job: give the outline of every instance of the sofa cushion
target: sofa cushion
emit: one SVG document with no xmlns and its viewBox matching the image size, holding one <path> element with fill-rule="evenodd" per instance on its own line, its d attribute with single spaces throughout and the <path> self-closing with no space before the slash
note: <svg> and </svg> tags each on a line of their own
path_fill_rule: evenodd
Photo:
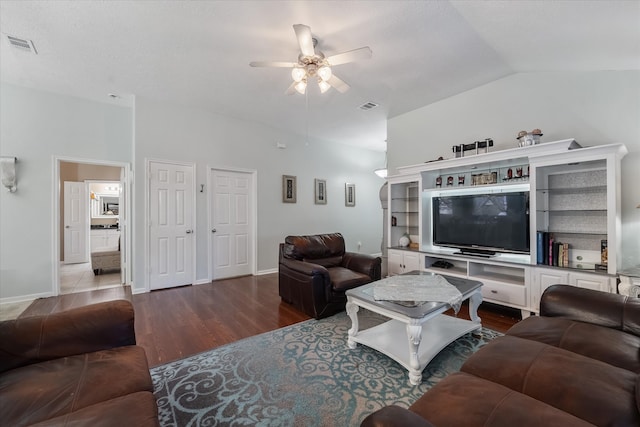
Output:
<svg viewBox="0 0 640 427">
<path fill-rule="evenodd" d="M 334 256 L 336 257 L 320 258 L 312 258 L 314 259 L 304 258 L 303 261 L 306 262 L 316 264 L 326 268 L 337 267 L 341 265 L 343 258 L 342 256 Z"/>
<path fill-rule="evenodd" d="M 548 426 L 581 427 L 591 426 L 591 424 L 549 405 L 503 386 L 465 373 L 453 373 L 438 383 L 413 404 L 409 409 L 423 417 L 433 424 L 439 427 L 481 426 L 486 427 L 531 427 Z"/>
<path fill-rule="evenodd" d="M 26 425 L 59 416 L 63 416 L 94 404 L 140 391 L 152 392 L 153 388 L 144 351 L 140 346 L 127 346 L 102 351 L 61 358 L 17 368 L 3 373 L 0 377 L 0 393 L 2 397 L 0 407 L 0 419 L 8 426 Z"/>
<path fill-rule="evenodd" d="M 158 413 L 155 396 L 150 392 L 138 392 L 98 403 L 68 414 L 53 418 L 32 425 L 29 427 L 63 427 L 80 426 L 103 427 L 123 427 L 127 426 L 146 427 L 159 427 Z"/>
<path fill-rule="evenodd" d="M 371 278 L 367 275 L 341 267 L 327 268 L 331 280 L 332 286 L 334 291 L 345 292 L 345 291 L 362 285 L 371 282 Z"/>
<path fill-rule="evenodd" d="M 537 341 L 584 355 L 633 372 L 640 373 L 640 337 L 619 330 L 559 317 L 544 317 L 532 316 L 511 327 L 506 334 Z"/>
<path fill-rule="evenodd" d="M 640 425 L 640 415 L 637 408 L 635 386 L 637 379 L 637 374 L 621 368 L 562 349 L 538 342 L 507 335 L 493 340 L 473 355 L 463 364 L 461 371 L 492 381 L 555 407 L 593 424 L 601 426 L 623 426 Z"/>
</svg>

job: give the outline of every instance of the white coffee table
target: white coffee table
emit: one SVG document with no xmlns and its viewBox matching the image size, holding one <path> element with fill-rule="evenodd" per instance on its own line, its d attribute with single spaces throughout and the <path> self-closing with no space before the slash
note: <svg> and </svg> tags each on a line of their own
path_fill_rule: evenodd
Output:
<svg viewBox="0 0 640 427">
<path fill-rule="evenodd" d="M 427 365 L 441 350 L 461 336 L 481 328 L 481 320 L 477 314 L 477 310 L 482 301 L 481 289 L 482 283 L 478 281 L 441 275 L 461 292 L 463 301 L 469 299 L 469 314 L 471 321 L 441 314 L 451 308 L 447 303 L 437 302 L 427 302 L 415 304 L 384 301 L 376 301 L 372 295 L 376 282 L 346 291 L 347 299 L 346 310 L 353 324 L 348 333 L 348 346 L 352 349 L 356 348 L 357 343 L 363 344 L 380 352 L 395 360 L 408 370 L 410 383 L 414 385 L 421 384 L 422 372 Z M 388 322 L 359 332 L 358 313 L 360 307 L 390 318 Z M 433 277 L 433 273 L 416 271 L 407 274 Z"/>
</svg>

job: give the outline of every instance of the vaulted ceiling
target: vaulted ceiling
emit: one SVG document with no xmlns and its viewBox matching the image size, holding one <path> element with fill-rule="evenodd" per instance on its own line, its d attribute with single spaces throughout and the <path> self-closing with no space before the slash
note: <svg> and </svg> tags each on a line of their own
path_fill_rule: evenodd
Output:
<svg viewBox="0 0 640 427">
<path fill-rule="evenodd" d="M 258 122 L 295 133 L 384 151 L 387 119 L 514 73 L 556 71 L 640 70 L 640 1 L 289 1 L 0 1 L 0 6 L 0 32 L 34 42 L 37 55 L 12 47 L 4 36 L 0 44 L 0 79 L 5 82 L 117 104 L 130 104 L 135 95 Z M 250 61 L 274 60 L 296 62 L 299 50 L 292 24 L 307 24 L 318 41 L 318 49 L 329 55 L 369 45 L 373 53 L 372 59 L 336 66 L 333 71 L 352 88 L 343 95 L 333 89 L 323 94 L 311 84 L 306 96 L 283 94 L 292 81 L 289 68 L 249 68 Z M 357 108 L 370 101 L 379 107 L 366 111 Z"/>
</svg>

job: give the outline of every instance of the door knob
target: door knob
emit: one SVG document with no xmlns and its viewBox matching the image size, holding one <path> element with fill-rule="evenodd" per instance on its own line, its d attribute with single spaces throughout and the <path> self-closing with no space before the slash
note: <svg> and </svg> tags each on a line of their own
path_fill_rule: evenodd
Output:
<svg viewBox="0 0 640 427">
<path fill-rule="evenodd" d="M 193 231 L 194 230 L 186 230 L 186 234 L 191 234 Z"/>
<path fill-rule="evenodd" d="M 217 231 L 217 230 L 215 228 L 211 230 L 213 234 L 214 233 Z"/>
<path fill-rule="evenodd" d="M 64 227 L 68 229 L 71 227 L 67 225 L 67 226 Z"/>
</svg>

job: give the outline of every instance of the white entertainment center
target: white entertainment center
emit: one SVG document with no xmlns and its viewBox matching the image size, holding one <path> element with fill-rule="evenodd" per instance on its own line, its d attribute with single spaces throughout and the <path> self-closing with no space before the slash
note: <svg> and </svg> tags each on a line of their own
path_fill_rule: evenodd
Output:
<svg viewBox="0 0 640 427">
<path fill-rule="evenodd" d="M 430 271 L 484 282 L 482 294 L 485 301 L 520 309 L 524 318 L 539 311 L 540 296 L 549 285 L 561 283 L 616 293 L 616 274 L 620 268 L 620 161 L 628 151 L 622 143 L 582 148 L 574 139 L 569 139 L 523 147 L 401 167 L 396 175 L 388 177 L 389 206 L 388 225 L 388 270 L 390 275 L 416 270 Z M 529 194 L 529 253 L 497 253 L 491 257 L 461 254 L 460 249 L 434 245 L 432 237 L 433 224 L 432 203 L 433 198 L 462 195 L 514 193 L 524 192 Z M 538 264 L 537 232 L 543 232 L 568 245 L 568 265 L 563 267 Z M 601 246 L 604 240 L 607 246 L 608 262 L 604 268 L 601 264 Z M 410 235 L 412 247 L 399 247 L 400 237 Z"/>
</svg>

